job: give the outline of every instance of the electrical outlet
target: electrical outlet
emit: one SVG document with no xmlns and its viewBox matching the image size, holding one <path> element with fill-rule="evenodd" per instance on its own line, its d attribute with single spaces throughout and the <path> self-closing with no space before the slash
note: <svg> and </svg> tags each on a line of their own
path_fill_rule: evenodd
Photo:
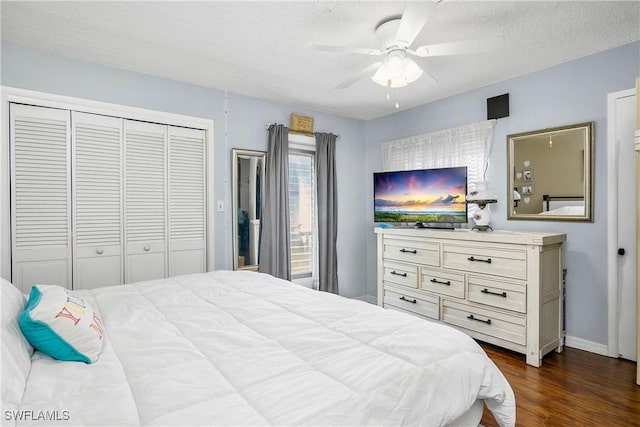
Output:
<svg viewBox="0 0 640 427">
<path fill-rule="evenodd" d="M 224 210 L 224 201 L 222 200 L 218 200 L 217 203 L 217 211 L 219 212 L 223 212 Z"/>
</svg>

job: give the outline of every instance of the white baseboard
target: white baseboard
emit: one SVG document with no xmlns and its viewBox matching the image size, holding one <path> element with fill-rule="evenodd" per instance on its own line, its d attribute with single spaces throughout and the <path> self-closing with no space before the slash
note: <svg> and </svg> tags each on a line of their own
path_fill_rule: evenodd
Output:
<svg viewBox="0 0 640 427">
<path fill-rule="evenodd" d="M 576 337 L 566 336 L 565 339 L 565 345 L 568 347 L 574 348 L 586 351 L 605 356 L 608 356 L 608 350 L 607 345 L 602 344 Z"/>
<path fill-rule="evenodd" d="M 376 305 L 377 303 L 377 298 L 373 296 L 369 295 L 364 295 L 362 296 L 351 298 L 354 299 L 366 302 Z"/>
</svg>

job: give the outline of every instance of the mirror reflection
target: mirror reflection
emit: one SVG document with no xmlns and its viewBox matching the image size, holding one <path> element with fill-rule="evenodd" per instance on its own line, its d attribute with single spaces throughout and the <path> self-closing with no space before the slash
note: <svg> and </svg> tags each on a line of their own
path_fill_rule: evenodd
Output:
<svg viewBox="0 0 640 427">
<path fill-rule="evenodd" d="M 583 221 L 592 221 L 593 155 L 593 122 L 573 125 L 511 135 L 507 136 L 508 154 L 509 192 L 508 219 Z"/>
<path fill-rule="evenodd" d="M 257 270 L 259 261 L 259 246 L 261 207 L 260 201 L 262 188 L 264 184 L 264 177 L 266 153 L 261 151 L 233 149 L 232 192 L 233 205 L 232 209 L 235 214 L 233 226 L 234 269 Z"/>
</svg>

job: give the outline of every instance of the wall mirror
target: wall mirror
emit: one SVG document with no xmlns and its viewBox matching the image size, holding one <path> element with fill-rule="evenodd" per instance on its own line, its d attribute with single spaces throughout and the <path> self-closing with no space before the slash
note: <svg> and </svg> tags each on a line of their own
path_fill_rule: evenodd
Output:
<svg viewBox="0 0 640 427">
<path fill-rule="evenodd" d="M 232 149 L 232 211 L 235 215 L 233 219 L 233 270 L 257 270 L 259 261 L 259 244 L 261 209 L 261 194 L 264 183 L 266 152 L 240 149 Z"/>
<path fill-rule="evenodd" d="M 593 154 L 593 122 L 572 125 L 516 134 L 507 135 L 508 183 L 508 219 L 521 220 L 582 221 L 593 222 L 593 171 L 594 167 Z"/>
</svg>

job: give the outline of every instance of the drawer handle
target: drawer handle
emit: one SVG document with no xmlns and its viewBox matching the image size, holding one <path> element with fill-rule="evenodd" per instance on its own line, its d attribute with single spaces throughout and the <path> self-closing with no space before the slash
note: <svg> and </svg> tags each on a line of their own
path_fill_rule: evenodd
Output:
<svg viewBox="0 0 640 427">
<path fill-rule="evenodd" d="M 404 253 L 408 253 L 417 254 L 417 250 L 413 249 L 415 250 L 408 250 L 403 248 L 399 250 L 401 251 L 400 252 Z"/>
<path fill-rule="evenodd" d="M 407 273 L 399 273 L 394 270 L 395 271 L 391 271 L 390 274 L 399 276 L 403 277 L 407 277 Z"/>
<path fill-rule="evenodd" d="M 475 318 L 473 314 L 469 314 L 471 315 L 467 316 L 468 319 L 480 322 L 485 323 L 489 325 L 491 325 L 491 319 L 484 320 L 482 319 Z"/>
<path fill-rule="evenodd" d="M 466 258 L 470 261 L 475 262 L 484 262 L 489 264 L 493 263 L 492 262 L 491 258 L 486 259 L 482 259 L 476 258 L 473 256 Z"/>
<path fill-rule="evenodd" d="M 145 250 L 143 251 L 148 251 L 150 250 L 150 246 L 149 245 L 145 245 L 143 249 Z"/>
<path fill-rule="evenodd" d="M 498 293 L 490 291 L 486 288 L 481 290 L 482 293 L 487 294 L 499 296 L 505 298 L 507 297 L 507 293 L 506 292 Z"/>
<path fill-rule="evenodd" d="M 97 254 L 99 255 L 103 254 L 103 250 L 102 248 L 98 248 L 96 251 Z"/>
<path fill-rule="evenodd" d="M 433 277 L 430 281 L 430 282 L 444 285 L 449 286 L 451 285 L 451 282 L 449 281 L 443 282 L 445 281 L 440 281 L 434 278 Z"/>
<path fill-rule="evenodd" d="M 400 299 L 401 300 L 415 304 L 417 303 L 417 300 L 415 299 L 411 300 L 403 296 L 401 296 Z"/>
</svg>

